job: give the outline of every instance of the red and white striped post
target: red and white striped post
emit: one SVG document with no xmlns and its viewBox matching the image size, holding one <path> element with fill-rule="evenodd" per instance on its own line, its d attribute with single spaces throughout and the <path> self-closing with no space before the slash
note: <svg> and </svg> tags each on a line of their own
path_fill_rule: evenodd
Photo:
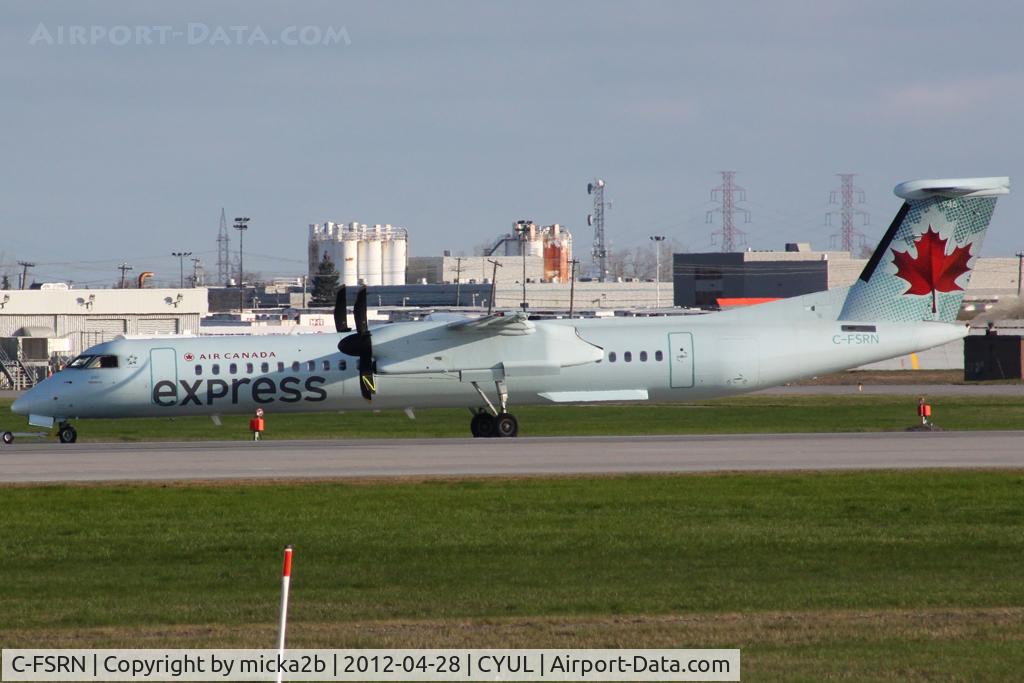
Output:
<svg viewBox="0 0 1024 683">
<path fill-rule="evenodd" d="M 293 547 L 289 544 L 284 551 L 284 560 L 282 576 L 282 597 L 280 611 L 279 631 L 277 644 L 279 656 L 279 661 L 283 657 L 285 648 L 287 616 L 291 570 L 292 565 Z M 277 675 L 277 683 L 281 683 L 283 679 L 283 672 L 279 669 Z"/>
</svg>

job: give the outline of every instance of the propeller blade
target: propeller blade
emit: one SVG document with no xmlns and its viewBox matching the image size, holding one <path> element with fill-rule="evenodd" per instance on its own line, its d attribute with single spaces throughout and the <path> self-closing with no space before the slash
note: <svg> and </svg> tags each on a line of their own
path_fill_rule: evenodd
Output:
<svg viewBox="0 0 1024 683">
<path fill-rule="evenodd" d="M 360 374 L 360 390 L 362 397 L 368 401 L 372 401 L 372 396 L 376 393 L 375 380 L 374 375 L 370 372 L 363 372 L 361 369 Z"/>
<path fill-rule="evenodd" d="M 336 296 L 336 300 L 333 314 L 336 331 L 340 333 L 352 331 L 347 322 L 347 307 L 346 288 L 343 283 L 339 288 Z"/>
<path fill-rule="evenodd" d="M 358 292 L 354 306 L 353 313 L 357 333 L 361 336 L 365 335 L 369 335 L 369 331 L 367 319 L 367 289 L 364 285 Z"/>
</svg>

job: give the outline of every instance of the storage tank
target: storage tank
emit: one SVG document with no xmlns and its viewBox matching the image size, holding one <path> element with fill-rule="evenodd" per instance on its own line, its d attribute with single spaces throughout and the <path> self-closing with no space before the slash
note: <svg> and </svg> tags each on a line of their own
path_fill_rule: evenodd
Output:
<svg viewBox="0 0 1024 683">
<path fill-rule="evenodd" d="M 556 240 L 547 240 L 544 246 L 544 273 L 543 280 L 550 282 L 562 282 L 561 257 L 561 244 Z"/>
<path fill-rule="evenodd" d="M 382 284 L 382 252 L 381 225 L 374 225 L 372 229 L 361 231 L 358 249 L 358 272 L 363 284 L 370 286 L 378 286 Z"/>
<path fill-rule="evenodd" d="M 358 232 L 350 228 L 341 231 L 338 253 L 338 258 L 335 265 L 339 272 L 339 283 L 348 286 L 355 286 L 359 284 L 358 265 Z"/>
<path fill-rule="evenodd" d="M 383 279 L 383 285 L 404 285 L 406 277 L 407 247 L 407 237 L 404 230 L 385 225 L 385 233 L 382 245 Z"/>
</svg>

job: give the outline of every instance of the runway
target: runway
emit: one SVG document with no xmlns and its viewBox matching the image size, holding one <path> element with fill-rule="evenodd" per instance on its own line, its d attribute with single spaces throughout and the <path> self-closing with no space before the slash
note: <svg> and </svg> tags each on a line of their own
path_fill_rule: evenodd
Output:
<svg viewBox="0 0 1024 683">
<path fill-rule="evenodd" d="M 167 482 L 196 480 L 496 476 L 754 471 L 940 468 L 1024 468 L 1024 451 L 1021 432 L 953 432 L 945 433 L 902 433 L 521 438 L 515 439 L 471 439 L 355 440 L 98 444 L 17 443 L 0 449 L 0 483 L 127 481 Z"/>
</svg>

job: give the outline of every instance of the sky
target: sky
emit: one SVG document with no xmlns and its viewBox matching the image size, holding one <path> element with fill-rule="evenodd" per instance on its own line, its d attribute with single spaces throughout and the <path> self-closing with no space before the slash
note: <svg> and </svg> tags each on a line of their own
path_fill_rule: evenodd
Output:
<svg viewBox="0 0 1024 683">
<path fill-rule="evenodd" d="M 1002 175 L 1021 177 L 1024 111 L 1024 4 L 1017 2 L 589 2 L 548 2 L 4 2 L 0 9 L 0 236 L 0 272 L 17 273 L 16 260 L 35 261 L 34 279 L 109 286 L 123 261 L 168 283 L 178 279 L 177 251 L 192 251 L 214 273 L 219 212 L 251 218 L 244 245 L 246 268 L 270 277 L 303 273 L 309 223 L 330 220 L 407 226 L 411 255 L 469 254 L 522 219 L 561 224 L 574 233 L 577 257 L 590 258 L 587 182 L 598 176 L 607 182 L 607 234 L 613 248 L 635 247 L 659 233 L 691 251 L 715 251 L 706 217 L 721 170 L 733 170 L 745 193 L 751 222 L 741 224 L 750 248 L 777 249 L 794 240 L 826 249 L 838 223 L 824 225 L 837 173 L 857 173 L 871 223 L 860 228 L 873 245 L 900 206 L 892 186 L 907 179 Z M 982 254 L 1009 255 L 1023 247 L 1024 197 L 1002 197 Z"/>
</svg>

